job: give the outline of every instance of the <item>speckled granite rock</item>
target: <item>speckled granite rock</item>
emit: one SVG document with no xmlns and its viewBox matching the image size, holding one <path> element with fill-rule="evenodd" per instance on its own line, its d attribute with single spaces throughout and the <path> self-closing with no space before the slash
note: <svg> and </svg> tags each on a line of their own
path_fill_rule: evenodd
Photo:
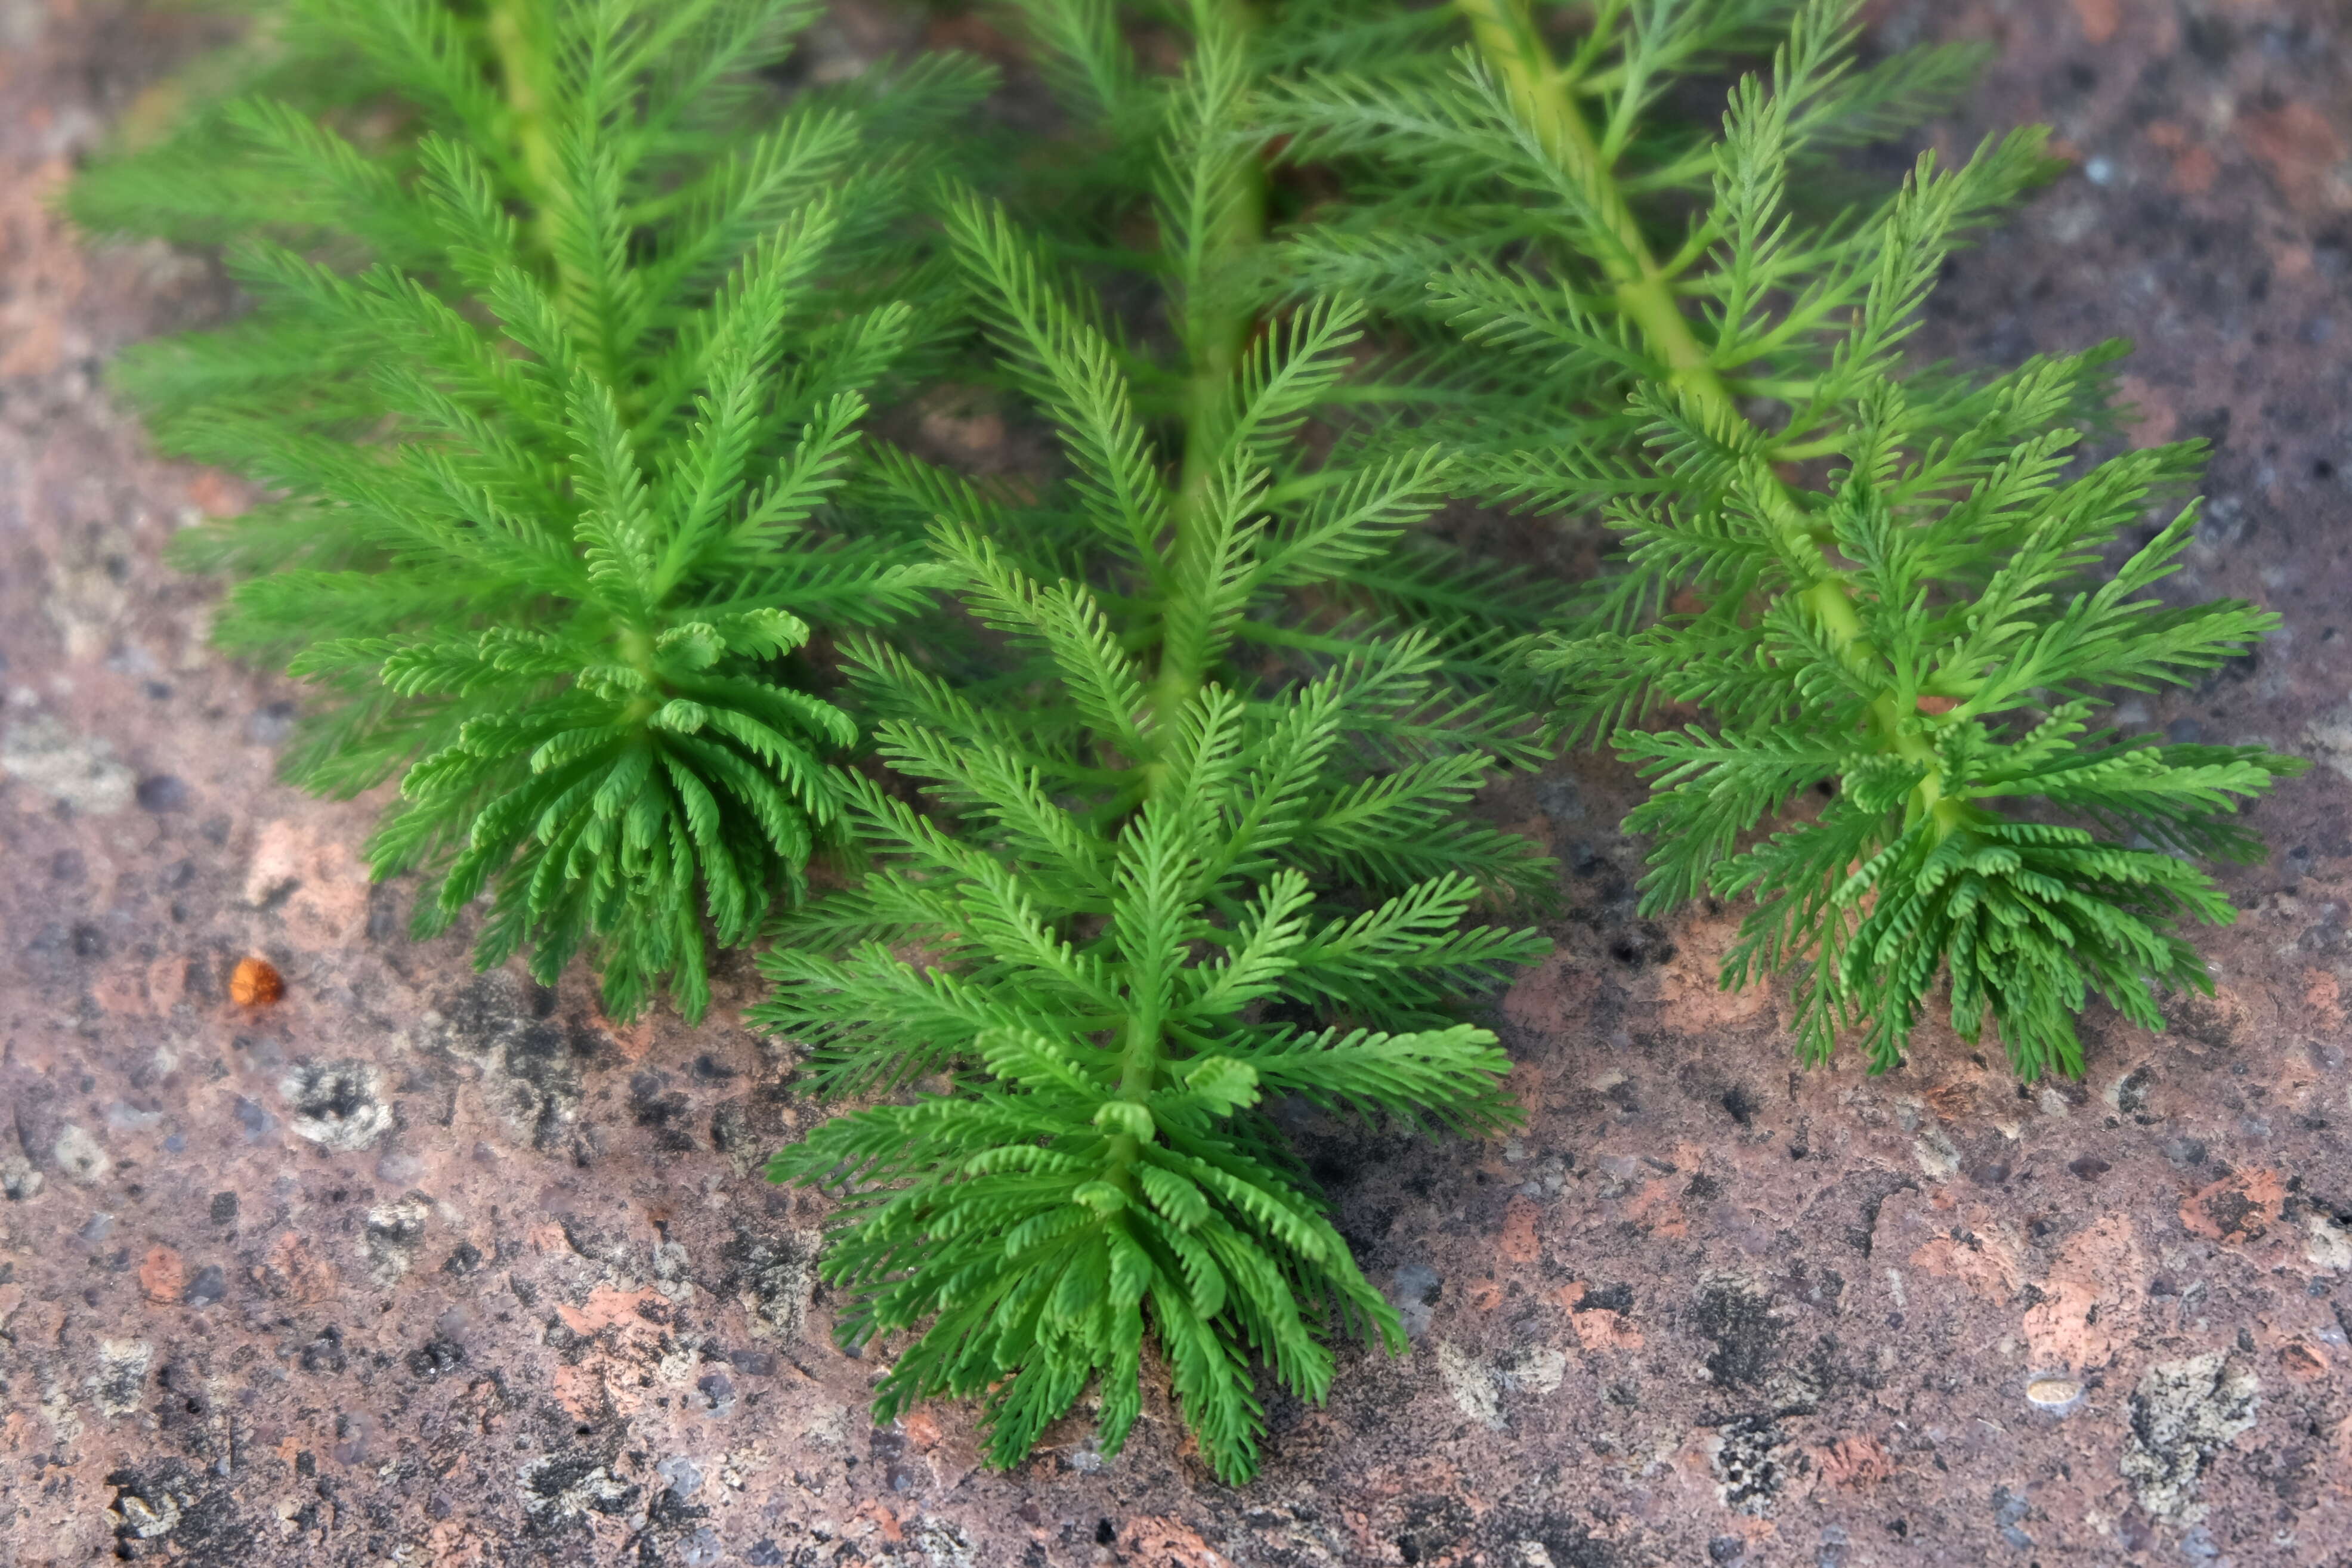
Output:
<svg viewBox="0 0 2352 1568">
<path fill-rule="evenodd" d="M 295 695 L 204 650 L 208 590 L 157 564 L 173 528 L 240 499 L 219 477 L 156 461 L 95 383 L 114 343 L 224 308 L 210 267 L 159 250 L 79 253 L 41 207 L 75 153 L 194 37 L 190 24 L 76 0 L 0 4 L 0 1557 L 31 1566 L 129 1558 L 231 1568 L 387 1563 L 1487 1564 L 1489 1568 L 2352 1562 L 2352 1228 L 2345 998 L 2352 783 L 2323 768 L 2262 810 L 2279 854 L 2231 882 L 2245 920 L 2214 946 L 2222 988 L 2158 1040 L 2095 1019 L 2090 1079 L 2029 1092 L 1941 1035 L 1895 1076 L 1792 1072 L 1770 998 L 1721 998 L 1708 978 L 1732 921 L 1707 910 L 1660 927 L 1630 914 L 1638 851 L 1606 830 L 1630 798 L 1623 776 L 1591 760 L 1494 793 L 1495 817 L 1546 838 L 1569 869 L 1559 954 L 1499 1008 L 1531 1124 L 1509 1143 L 1464 1147 L 1297 1124 L 1363 1259 L 1413 1326 L 1408 1359 L 1351 1355 L 1328 1409 L 1276 1402 L 1265 1476 L 1240 1492 L 1210 1482 L 1155 1397 L 1127 1456 L 1105 1465 L 1074 1423 L 1013 1475 L 979 1469 L 969 1410 L 941 1406 L 877 1429 L 865 1409 L 877 1368 L 830 1347 L 831 1308 L 811 1274 L 820 1207 L 757 1179 L 757 1157 L 814 1116 L 780 1053 L 733 1022 L 753 992 L 739 965 L 708 1027 L 612 1028 L 583 990 L 469 973 L 457 946 L 404 940 L 405 887 L 370 888 L 353 857 L 368 810 L 302 800 L 269 781 Z M 2016 118 L 2051 119 L 2083 168 L 1957 270 L 1929 328 L 1938 350 L 1982 362 L 2129 331 L 2147 429 L 2216 437 L 2215 502 L 2182 591 L 2251 594 L 2286 615 L 2282 642 L 2143 716 L 2178 735 L 2263 738 L 2334 758 L 2352 679 L 2347 650 L 2352 94 L 2342 21 L 2326 0 L 1914 0 L 1874 8 L 1886 35 L 1985 37 L 2001 59 L 1948 148 Z M 248 1010 L 226 998 L 230 967 L 252 953 L 283 972 L 283 1000 Z M 844 51 L 877 25 L 845 13 Z"/>
</svg>

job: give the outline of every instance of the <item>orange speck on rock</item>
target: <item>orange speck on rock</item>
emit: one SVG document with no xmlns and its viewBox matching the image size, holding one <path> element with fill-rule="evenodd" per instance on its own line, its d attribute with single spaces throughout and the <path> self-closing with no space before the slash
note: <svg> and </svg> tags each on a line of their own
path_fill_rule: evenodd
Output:
<svg viewBox="0 0 2352 1568">
<path fill-rule="evenodd" d="M 237 1005 L 247 1007 L 267 1007 L 282 998 L 284 989 L 283 978 L 278 970 L 266 959 L 257 956 L 247 956 L 237 963 L 231 976 L 229 988 L 231 998 Z"/>
<path fill-rule="evenodd" d="M 185 1295 L 188 1281 L 184 1264 L 177 1251 L 159 1245 L 148 1252 L 138 1271 L 142 1293 L 149 1301 L 160 1304 L 176 1303 Z"/>
</svg>

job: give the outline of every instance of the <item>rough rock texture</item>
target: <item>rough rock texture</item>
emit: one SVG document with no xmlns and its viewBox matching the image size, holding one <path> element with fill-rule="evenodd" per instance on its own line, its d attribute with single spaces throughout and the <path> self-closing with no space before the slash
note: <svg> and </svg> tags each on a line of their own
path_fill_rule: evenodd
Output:
<svg viewBox="0 0 2352 1568">
<path fill-rule="evenodd" d="M 753 991 L 739 966 L 709 1027 L 612 1028 L 576 985 L 550 992 L 400 936 L 409 889 L 370 887 L 352 856 L 370 810 L 300 799 L 269 779 L 296 694 L 205 652 L 209 589 L 158 564 L 172 529 L 240 497 L 221 477 L 156 460 L 97 383 L 114 344 L 225 306 L 210 266 L 158 249 L 78 251 L 41 205 L 75 155 L 198 38 L 187 22 L 79 0 L 0 0 L 0 1560 L 26 1565 L 150 1559 L 227 1568 L 384 1563 L 1423 1564 L 1629 1568 L 1650 1564 L 2325 1563 L 2352 1560 L 2352 1229 L 2344 984 L 2352 977 L 2352 779 L 2323 767 L 2258 813 L 2278 852 L 2231 882 L 2244 919 L 2213 942 L 2221 994 L 2182 1005 L 2161 1040 L 2094 1018 L 2088 1081 L 2029 1091 L 1940 1033 L 1888 1078 L 1791 1071 L 1773 998 L 1714 990 L 1729 912 L 1645 925 L 1630 912 L 1639 851 L 1609 830 L 1631 795 L 1621 773 L 1587 759 L 1494 794 L 1495 817 L 1548 840 L 1567 869 L 1559 955 L 1499 1007 L 1530 1125 L 1509 1143 L 1462 1146 L 1297 1123 L 1362 1259 L 1413 1325 L 1409 1358 L 1350 1354 L 1328 1409 L 1276 1402 L 1265 1478 L 1240 1492 L 1210 1482 L 1156 1396 L 1127 1456 L 1105 1465 L 1075 1422 L 1014 1475 L 979 1470 L 969 1410 L 940 1406 L 878 1429 L 865 1412 L 876 1366 L 835 1351 L 811 1267 L 820 1206 L 760 1183 L 756 1157 L 807 1123 L 789 1061 L 732 1022 Z M 2287 618 L 2274 645 L 2140 716 L 2182 737 L 2261 738 L 2347 766 L 2352 217 L 2352 37 L 2329 0 L 1915 0 L 1876 13 L 1885 37 L 1977 36 L 2001 51 L 1985 90 L 1934 142 L 1965 149 L 1986 126 L 2046 117 L 2080 162 L 2019 222 L 1958 263 L 1930 326 L 1934 350 L 1983 363 L 2128 332 L 2143 433 L 2214 438 L 2213 503 L 2180 591 L 2248 594 Z M 283 999 L 251 1010 L 226 998 L 232 966 L 257 953 L 283 972 Z"/>
</svg>

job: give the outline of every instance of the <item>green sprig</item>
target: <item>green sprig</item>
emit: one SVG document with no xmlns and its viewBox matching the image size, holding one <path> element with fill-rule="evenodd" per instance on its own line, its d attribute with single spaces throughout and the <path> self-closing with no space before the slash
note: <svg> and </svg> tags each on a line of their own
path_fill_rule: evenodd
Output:
<svg viewBox="0 0 2352 1568">
<path fill-rule="evenodd" d="M 1610 737 L 1654 789 L 1627 823 L 1654 844 L 1643 908 L 1655 914 L 1705 891 L 1755 900 L 1723 975 L 1727 986 L 1793 974 L 1800 1051 L 1817 1061 L 1854 1033 L 1875 1071 L 1895 1063 L 1931 989 L 1948 983 L 1953 1024 L 1970 1040 L 1990 1019 L 2022 1076 L 2084 1069 L 2074 1018 L 2094 992 L 2141 1024 L 2161 1022 L 2149 988 L 2210 986 L 2179 923 L 2231 919 L 2228 900 L 2176 853 L 2254 853 L 2233 813 L 2301 763 L 2250 747 L 2214 753 L 2088 732 L 2084 716 L 2114 692 L 2189 683 L 2257 643 L 2277 618 L 2234 601 L 2172 608 L 2155 597 L 2195 528 L 2184 511 L 2102 579 L 2098 565 L 2149 509 L 2195 477 L 2193 444 L 2131 453 L 2079 469 L 2080 431 L 2102 423 L 2112 345 L 1979 381 L 1911 368 L 1904 349 L 1952 248 L 2056 171 L 2038 131 L 1991 139 L 1956 169 L 1926 156 L 1891 198 L 1821 213 L 1797 197 L 1841 148 L 1901 129 L 1966 75 L 1961 56 L 1930 50 L 1858 68 L 1852 0 L 1597 7 L 1568 41 L 1521 0 L 1457 0 L 1470 40 L 1443 78 L 1420 68 L 1302 77 L 1269 114 L 1300 154 L 1365 165 L 1373 195 L 1291 242 L 1310 275 L 1355 277 L 1411 319 L 1450 326 L 1479 366 L 1484 399 L 1436 385 L 1424 419 L 1499 501 L 1573 510 L 1600 504 L 1625 548 L 1581 626 L 1524 645 L 1569 734 Z M 1656 122 L 1664 85 L 1729 48 L 1772 50 L 1770 72 L 1741 78 L 1714 137 Z M 1378 276 L 1387 256 L 1444 256 L 1423 298 Z M 1823 781 L 1840 797 L 1810 822 L 1794 807 Z M 1707 716 L 1673 729 L 1648 727 L 1670 704 Z M 2075 816 L 2108 837 L 2041 825 L 2044 813 Z M 1481 229 L 1508 242 L 1470 250 L 1445 239 Z M 1735 854 L 1756 829 L 1778 821 L 1772 839 Z"/>
</svg>

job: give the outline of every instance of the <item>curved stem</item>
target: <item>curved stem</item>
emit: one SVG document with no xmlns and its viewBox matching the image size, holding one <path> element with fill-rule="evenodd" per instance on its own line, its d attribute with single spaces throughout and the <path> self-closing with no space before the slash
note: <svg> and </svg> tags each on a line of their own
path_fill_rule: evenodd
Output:
<svg viewBox="0 0 2352 1568">
<path fill-rule="evenodd" d="M 1709 430 L 1727 434 L 1754 430 L 1679 303 L 1668 270 L 1661 265 L 1522 0 L 1455 0 L 1479 50 L 1546 152 L 1581 191 L 1608 239 L 1596 259 L 1612 284 L 1618 307 Z M 1846 667 L 1869 681 L 1888 675 L 1886 662 L 1869 643 L 1844 577 L 1814 538 L 1806 512 L 1788 486 L 1774 476 L 1763 498 L 1788 548 L 1822 558 L 1823 570 L 1801 599 Z M 1869 706 L 1883 750 L 1925 767 L 1927 774 L 1914 790 L 1907 817 L 1932 817 L 1940 838 L 1966 820 L 1962 803 L 1944 797 L 1932 744 L 1899 708 L 1900 692 L 1888 683 Z"/>
</svg>

